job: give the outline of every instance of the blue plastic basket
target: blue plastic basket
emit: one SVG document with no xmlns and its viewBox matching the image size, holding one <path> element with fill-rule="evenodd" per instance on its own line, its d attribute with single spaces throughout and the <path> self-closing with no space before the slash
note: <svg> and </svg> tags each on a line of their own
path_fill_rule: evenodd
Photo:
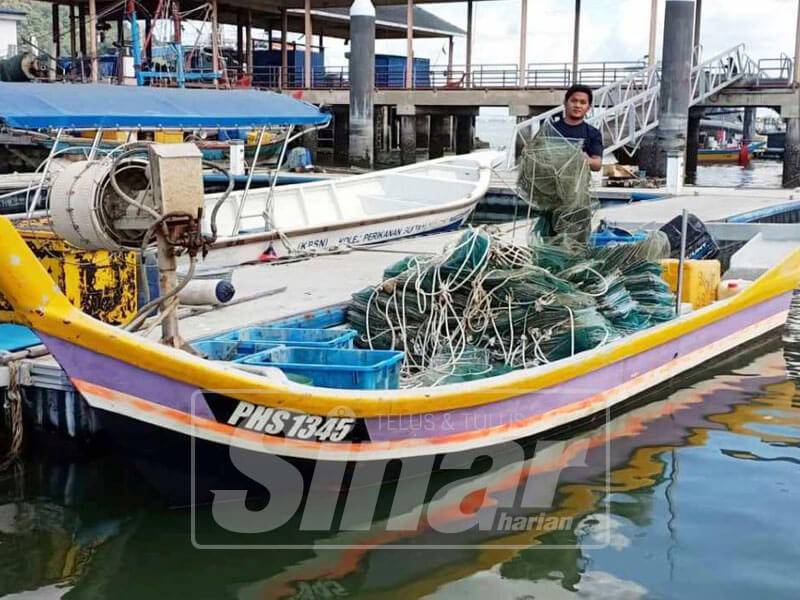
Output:
<svg viewBox="0 0 800 600">
<path fill-rule="evenodd" d="M 353 340 L 357 335 L 356 331 L 349 329 L 316 329 L 261 327 L 249 327 L 220 336 L 214 339 L 224 341 L 261 341 L 298 347 L 321 348 L 352 348 Z"/>
<path fill-rule="evenodd" d="M 382 350 L 365 350 L 283 347 L 264 351 L 241 360 L 245 364 L 276 367 L 288 374 L 302 375 L 310 378 L 315 386 L 342 389 L 393 389 L 398 387 L 400 364 L 405 356 L 402 352 Z"/>
<path fill-rule="evenodd" d="M 254 341 L 242 341 L 232 340 L 228 341 L 216 340 L 208 340 L 192 343 L 193 349 L 205 355 L 208 360 L 235 361 L 268 349 L 283 347 L 283 345 L 278 343 Z"/>
</svg>

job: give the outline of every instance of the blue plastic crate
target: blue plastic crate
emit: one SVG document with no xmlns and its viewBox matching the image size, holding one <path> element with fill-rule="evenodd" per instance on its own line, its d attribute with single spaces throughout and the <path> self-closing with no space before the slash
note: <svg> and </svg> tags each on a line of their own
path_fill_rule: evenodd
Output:
<svg viewBox="0 0 800 600">
<path fill-rule="evenodd" d="M 262 341 L 298 347 L 323 348 L 352 348 L 353 340 L 357 335 L 356 331 L 349 329 L 317 329 L 262 327 L 249 327 L 219 336 L 215 340 L 228 341 L 234 340 L 245 341 Z"/>
<path fill-rule="evenodd" d="M 219 340 L 207 340 L 192 343 L 192 348 L 198 352 L 204 354 L 208 360 L 235 361 L 260 352 L 274 348 L 283 347 L 283 345 L 278 343 L 244 340 L 246 341 L 232 340 L 227 341 Z"/>
<path fill-rule="evenodd" d="M 393 389 L 398 387 L 400 367 L 404 354 L 396 351 L 284 347 L 264 351 L 246 358 L 241 361 L 246 364 L 262 366 L 274 366 L 289 374 L 301 375 L 310 378 L 314 386 L 341 389 Z"/>
</svg>

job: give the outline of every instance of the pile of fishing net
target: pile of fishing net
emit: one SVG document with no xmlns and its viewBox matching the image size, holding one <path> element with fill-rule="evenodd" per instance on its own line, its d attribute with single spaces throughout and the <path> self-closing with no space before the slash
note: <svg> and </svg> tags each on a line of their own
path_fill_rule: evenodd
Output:
<svg viewBox="0 0 800 600">
<path fill-rule="evenodd" d="M 668 236 L 657 230 L 638 242 L 597 248 L 590 246 L 591 206 L 588 197 L 588 171 L 579 148 L 562 138 L 542 143 L 539 135 L 526 148 L 521 163 L 520 186 L 528 188 L 528 200 L 538 217 L 526 245 L 510 243 L 494 228 L 469 228 L 454 245 L 433 257 L 408 256 L 385 269 L 382 282 L 354 294 L 348 308 L 348 321 L 359 332 L 358 345 L 366 348 L 403 350 L 406 356 L 400 380 L 404 386 L 436 385 L 477 378 L 548 363 L 592 349 L 674 317 L 674 297 L 661 277 L 660 259 L 670 256 Z"/>
</svg>

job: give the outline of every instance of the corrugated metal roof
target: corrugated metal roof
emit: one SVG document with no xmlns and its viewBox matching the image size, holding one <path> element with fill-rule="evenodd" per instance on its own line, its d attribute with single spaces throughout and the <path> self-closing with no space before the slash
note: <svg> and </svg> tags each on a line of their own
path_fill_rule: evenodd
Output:
<svg viewBox="0 0 800 600">
<path fill-rule="evenodd" d="M 420 7 L 414 7 L 414 30 L 419 31 L 434 32 L 439 33 L 443 36 L 461 36 L 466 34 L 464 30 Z M 406 29 L 406 15 L 407 7 L 403 5 L 386 6 L 380 5 L 375 7 L 376 11 L 376 22 L 385 25 L 395 26 L 400 29 Z M 312 9 L 312 14 L 329 15 L 344 20 L 349 20 L 349 7 L 321 7 Z M 291 9 L 290 12 L 302 14 L 302 10 Z"/>
</svg>

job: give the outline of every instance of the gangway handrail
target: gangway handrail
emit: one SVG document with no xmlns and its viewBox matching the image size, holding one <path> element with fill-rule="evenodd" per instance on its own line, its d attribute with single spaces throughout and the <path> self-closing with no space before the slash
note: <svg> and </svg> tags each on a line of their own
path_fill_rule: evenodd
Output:
<svg viewBox="0 0 800 600">
<path fill-rule="evenodd" d="M 624 146 L 638 146 L 643 136 L 658 125 L 658 108 L 660 93 L 660 64 L 655 64 L 595 91 L 592 108 L 586 121 L 601 130 L 605 141 L 604 154 L 608 154 Z M 691 71 L 690 94 L 690 106 L 694 106 L 746 76 L 759 76 L 758 65 L 745 53 L 745 44 L 739 44 L 694 65 Z M 506 148 L 504 167 L 510 170 L 515 163 L 517 141 L 532 137 L 545 121 L 563 112 L 563 105 L 552 109 L 521 122 L 515 128 Z M 698 57 L 703 53 L 699 47 L 694 49 L 693 56 Z"/>
</svg>

